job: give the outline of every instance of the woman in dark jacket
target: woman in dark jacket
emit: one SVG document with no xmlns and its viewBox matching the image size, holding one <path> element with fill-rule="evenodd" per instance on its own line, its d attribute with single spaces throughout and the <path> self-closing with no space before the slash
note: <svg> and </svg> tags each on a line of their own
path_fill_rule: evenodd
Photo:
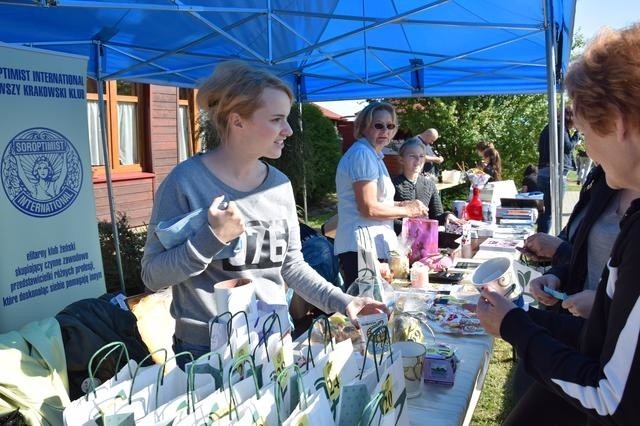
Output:
<svg viewBox="0 0 640 426">
<path fill-rule="evenodd" d="M 434 181 L 420 173 L 424 164 L 426 152 L 423 143 L 416 139 L 410 139 L 402 145 L 399 152 L 402 165 L 403 165 L 403 174 L 392 177 L 392 181 L 395 187 L 395 193 L 394 200 L 402 202 L 405 201 L 419 200 L 428 207 L 428 218 L 438 220 L 439 225 L 445 225 L 448 221 L 458 224 L 465 222 L 459 219 L 452 213 L 444 210 L 440 196 Z M 394 229 L 397 234 L 400 234 L 402 226 L 402 220 L 394 220 Z"/>
</svg>

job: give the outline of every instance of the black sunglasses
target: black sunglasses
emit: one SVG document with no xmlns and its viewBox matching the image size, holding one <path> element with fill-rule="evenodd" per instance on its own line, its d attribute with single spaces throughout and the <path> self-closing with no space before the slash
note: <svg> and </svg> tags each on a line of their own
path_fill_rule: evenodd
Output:
<svg viewBox="0 0 640 426">
<path fill-rule="evenodd" d="M 396 124 L 392 123 L 385 124 L 381 123 L 374 123 L 373 127 L 378 130 L 382 130 L 386 127 L 387 130 L 393 130 L 397 127 Z"/>
</svg>

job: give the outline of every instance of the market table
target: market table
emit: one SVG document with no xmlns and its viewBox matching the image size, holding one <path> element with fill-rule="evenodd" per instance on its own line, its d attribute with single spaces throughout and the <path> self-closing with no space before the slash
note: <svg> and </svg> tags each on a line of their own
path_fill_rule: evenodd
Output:
<svg viewBox="0 0 640 426">
<path fill-rule="evenodd" d="M 422 384 L 422 392 L 419 397 L 408 400 L 410 424 L 415 425 L 431 424 L 436 425 L 469 425 L 481 392 L 491 356 L 493 345 L 493 339 L 490 335 L 460 336 L 447 335 L 442 333 L 437 336 L 437 341 L 454 346 L 461 361 L 456 372 L 454 385 L 450 387 L 436 384 Z"/>
</svg>

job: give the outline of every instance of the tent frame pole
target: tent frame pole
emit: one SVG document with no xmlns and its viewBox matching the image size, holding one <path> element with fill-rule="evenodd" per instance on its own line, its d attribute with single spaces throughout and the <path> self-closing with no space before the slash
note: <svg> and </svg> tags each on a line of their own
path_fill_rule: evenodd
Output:
<svg viewBox="0 0 640 426">
<path fill-rule="evenodd" d="M 302 157 L 301 160 L 302 176 L 303 206 L 305 223 L 309 222 L 308 221 L 307 189 L 306 172 L 306 166 L 304 156 L 304 142 L 303 119 L 302 92 L 302 82 L 301 84 L 302 77 L 300 74 L 296 74 L 296 99 L 298 106 L 298 124 L 300 132 L 300 149 Z"/>
<path fill-rule="evenodd" d="M 550 186 L 551 192 L 550 197 L 553 222 L 553 231 L 556 235 L 560 232 L 561 224 L 561 215 L 559 210 L 560 186 L 558 168 L 558 130 L 556 96 L 556 74 L 555 27 L 553 17 L 552 3 L 551 0 L 543 0 L 545 24 L 545 41 L 547 53 L 546 57 L 547 69 L 547 84 L 549 135 L 550 171 Z"/>
<path fill-rule="evenodd" d="M 96 70 L 95 70 L 97 85 L 99 113 L 101 133 L 105 172 L 109 205 L 116 259 L 116 263 L 121 293 L 127 296 L 123 272 L 120 247 L 115 205 L 115 200 L 113 192 L 109 153 L 107 142 L 107 135 L 105 119 L 103 84 L 104 81 L 101 76 L 101 53 L 102 47 L 101 42 L 95 42 L 96 50 Z"/>
</svg>

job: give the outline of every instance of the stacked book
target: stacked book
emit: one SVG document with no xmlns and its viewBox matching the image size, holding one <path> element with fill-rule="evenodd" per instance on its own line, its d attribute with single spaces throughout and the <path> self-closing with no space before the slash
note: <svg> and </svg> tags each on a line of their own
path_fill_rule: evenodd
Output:
<svg viewBox="0 0 640 426">
<path fill-rule="evenodd" d="M 533 208 L 503 207 L 498 207 L 496 211 L 496 219 L 497 223 L 503 226 L 530 226 L 534 225 L 537 219 L 537 210 Z"/>
</svg>

